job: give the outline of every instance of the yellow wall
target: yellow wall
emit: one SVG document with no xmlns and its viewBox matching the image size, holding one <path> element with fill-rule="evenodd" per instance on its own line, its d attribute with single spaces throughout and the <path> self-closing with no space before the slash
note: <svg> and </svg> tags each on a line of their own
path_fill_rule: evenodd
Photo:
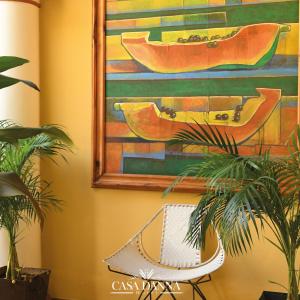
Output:
<svg viewBox="0 0 300 300">
<path fill-rule="evenodd" d="M 54 181 L 54 189 L 58 196 L 66 202 L 62 213 L 50 213 L 43 234 L 43 265 L 52 269 L 52 273 L 50 291 L 53 297 L 69 299 L 88 300 L 131 299 L 126 296 L 110 296 L 112 279 L 120 278 L 108 272 L 102 260 L 120 246 L 165 202 L 197 202 L 195 195 L 174 194 L 164 201 L 161 197 L 161 193 L 96 189 L 91 189 L 91 132 L 92 88 L 92 0 L 43 0 L 41 10 L 41 64 L 42 68 L 41 99 L 41 122 L 63 124 L 73 138 L 76 147 L 73 155 L 69 155 L 69 165 L 61 162 L 59 167 L 43 161 L 42 172 L 44 177 Z M 213 276 L 213 282 L 204 285 L 203 289 L 209 300 L 256 300 L 263 289 L 278 289 L 267 282 L 270 280 L 285 283 L 285 264 L 275 249 L 270 246 L 267 241 L 260 241 L 250 254 L 239 258 L 227 258 L 224 267 Z M 179 299 L 190 299 L 191 294 L 186 293 Z"/>
</svg>

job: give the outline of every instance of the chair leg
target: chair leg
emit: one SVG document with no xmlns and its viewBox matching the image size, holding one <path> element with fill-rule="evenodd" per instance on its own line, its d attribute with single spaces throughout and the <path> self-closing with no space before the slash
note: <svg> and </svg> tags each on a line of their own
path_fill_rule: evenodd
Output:
<svg viewBox="0 0 300 300">
<path fill-rule="evenodd" d="M 144 300 L 146 300 L 149 296 L 150 298 L 150 300 L 152 300 L 152 293 L 153 291 L 156 287 L 158 283 L 155 283 L 153 287 L 149 290 L 148 294 L 145 296 Z M 149 283 L 151 283 L 150 281 Z M 141 295 L 140 296 L 141 298 Z"/>
<path fill-rule="evenodd" d="M 195 300 L 195 290 L 194 286 L 192 286 L 193 288 L 193 300 Z"/>
<path fill-rule="evenodd" d="M 193 284 L 193 286 L 198 294 L 202 300 L 206 300 L 206 298 L 202 291 L 200 289 L 196 284 Z"/>
<path fill-rule="evenodd" d="M 144 300 L 146 300 L 149 296 L 150 298 L 150 300 L 151 300 L 151 294 L 154 288 L 151 288 L 150 290 L 143 299 Z"/>
<path fill-rule="evenodd" d="M 143 289 L 140 294 L 138 300 L 140 300 L 145 290 Z"/>
<path fill-rule="evenodd" d="M 176 299 L 174 295 L 167 284 L 165 282 L 164 285 L 166 289 L 169 293 L 169 294 L 173 300 L 177 300 Z"/>
<path fill-rule="evenodd" d="M 165 287 L 164 289 L 160 294 L 155 300 L 159 300 L 163 295 L 167 289 Z"/>
</svg>

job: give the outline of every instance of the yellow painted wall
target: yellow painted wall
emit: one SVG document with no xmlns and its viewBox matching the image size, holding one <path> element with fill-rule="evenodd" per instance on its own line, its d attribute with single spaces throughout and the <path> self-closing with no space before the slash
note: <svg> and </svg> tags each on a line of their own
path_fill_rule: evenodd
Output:
<svg viewBox="0 0 300 300">
<path fill-rule="evenodd" d="M 41 122 L 63 124 L 72 137 L 76 146 L 73 155 L 69 155 L 69 164 L 60 163 L 60 167 L 46 162 L 42 162 L 42 173 L 44 177 L 55 182 L 53 186 L 58 196 L 65 201 L 63 213 L 51 213 L 48 217 L 42 238 L 43 244 L 43 265 L 52 269 L 50 291 L 53 297 L 82 300 L 137 299 L 126 296 L 114 296 L 110 294 L 112 280 L 121 278 L 108 272 L 102 260 L 123 244 L 164 202 L 196 202 L 198 198 L 194 195 L 174 194 L 165 200 L 161 199 L 161 193 L 96 189 L 91 189 L 91 143 L 92 87 L 92 0 L 43 0 L 41 10 L 41 90 Z M 269 279 L 285 284 L 285 265 L 279 254 L 265 241 L 260 241 L 247 256 L 236 258 L 228 257 L 223 268 L 214 274 L 212 282 L 204 285 L 203 289 L 209 300 L 257 300 L 262 290 L 278 288 L 267 283 Z M 191 299 L 191 295 L 187 290 L 180 299 Z"/>
</svg>

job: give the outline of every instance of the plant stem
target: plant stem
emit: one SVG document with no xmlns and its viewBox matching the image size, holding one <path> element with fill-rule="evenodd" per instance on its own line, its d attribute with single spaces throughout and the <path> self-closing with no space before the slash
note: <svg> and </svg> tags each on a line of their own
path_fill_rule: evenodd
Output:
<svg viewBox="0 0 300 300">
<path fill-rule="evenodd" d="M 292 244 L 290 251 L 290 253 L 289 257 L 287 257 L 288 266 L 289 270 L 288 295 L 288 300 L 298 300 L 298 295 L 299 291 L 297 279 L 296 262 L 296 246 L 295 248 Z"/>
<path fill-rule="evenodd" d="M 7 269 L 6 274 L 6 279 L 9 279 L 14 283 L 16 279 L 16 271 L 19 266 L 17 253 L 16 246 L 16 235 L 13 233 L 15 232 L 9 232 L 9 253 Z"/>
<path fill-rule="evenodd" d="M 297 252 L 297 237 L 291 235 L 291 231 L 289 223 L 286 219 L 285 215 L 281 215 L 281 221 L 277 222 L 272 222 L 275 229 L 276 230 L 272 232 L 274 232 L 279 243 L 281 250 L 284 255 L 286 259 L 288 270 L 288 293 L 287 300 L 299 300 L 298 296 L 299 292 L 298 282 L 297 277 L 296 256 Z M 273 225 L 267 223 L 270 227 Z"/>
</svg>

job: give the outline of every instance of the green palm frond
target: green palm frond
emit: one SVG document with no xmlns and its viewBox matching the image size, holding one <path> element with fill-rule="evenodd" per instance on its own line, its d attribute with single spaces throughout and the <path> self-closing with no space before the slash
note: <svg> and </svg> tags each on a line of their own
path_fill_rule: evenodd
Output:
<svg viewBox="0 0 300 300">
<path fill-rule="evenodd" d="M 38 220 L 42 226 L 47 211 L 51 208 L 59 208 L 61 203 L 53 194 L 50 187 L 50 183 L 43 181 L 35 169 L 35 165 L 32 159 L 35 156 L 44 157 L 48 157 L 54 161 L 54 158 L 59 155 L 65 159 L 63 152 L 71 148 L 72 142 L 68 135 L 59 126 L 53 125 L 49 125 L 38 128 L 27 128 L 19 126 L 8 120 L 0 120 L 0 228 L 5 228 L 9 236 L 10 248 L 6 274 L 6 278 L 15 281 L 18 264 L 16 245 L 19 234 L 19 225 L 21 220 L 25 222 L 29 223 L 33 220 Z M 27 60 L 15 57 L 0 56 L 0 73 L 22 65 L 29 62 Z M 0 74 L 0 89 L 11 86 L 20 82 L 34 89 L 39 91 L 37 85 L 30 81 L 10 77 L 6 75 Z"/>
<path fill-rule="evenodd" d="M 29 219 L 39 220 L 42 224 L 47 210 L 51 207 L 55 208 L 59 207 L 60 203 L 52 194 L 50 188 L 50 184 L 42 180 L 38 174 L 34 164 L 32 158 L 36 156 L 41 157 L 48 157 L 51 159 L 59 155 L 64 158 L 63 151 L 69 151 L 72 144 L 72 142 L 66 133 L 58 126 L 52 125 L 41 127 L 33 131 L 40 134 L 24 139 L 16 139 L 14 143 L 1 142 L 0 170 L 3 172 L 14 172 L 15 176 L 21 179 L 27 193 L 22 193 L 16 194 L 20 196 L 9 197 L 10 201 L 4 201 L 0 200 L 2 204 L 2 210 L 4 204 L 15 213 L 16 218 L 20 215 Z M 18 127 L 13 123 L 9 121 L 3 121 L 0 125 L 0 130 L 23 129 L 22 127 Z M 0 209 L 0 220 L 3 213 Z"/>
<path fill-rule="evenodd" d="M 17 57 L 11 56 L 0 56 L 0 72 L 3 72 L 13 68 L 15 68 L 24 64 L 28 63 L 29 61 L 25 59 Z"/>
<path fill-rule="evenodd" d="M 4 199 L 2 198 L 7 198 L 7 197 L 11 199 L 14 197 L 18 199 L 21 197 L 25 198 L 28 204 L 31 206 L 39 220 L 42 225 L 44 220 L 42 213 L 42 212 L 38 203 L 33 197 L 28 188 L 25 184 L 17 174 L 13 172 L 1 172 L 0 175 L 0 202 Z M 4 212 L 0 211 L 0 219 L 4 217 L 3 216 Z"/>
<path fill-rule="evenodd" d="M 168 194 L 174 187 L 188 176 L 204 180 L 207 187 L 189 221 L 189 229 L 185 241 L 195 248 L 204 248 L 206 243 L 206 236 L 211 227 L 215 228 L 218 232 L 226 251 L 232 255 L 237 255 L 248 251 L 253 246 L 253 227 L 258 238 L 264 231 L 264 227 L 268 226 L 274 234 L 276 242 L 267 238 L 286 258 L 289 269 L 293 269 L 293 281 L 290 285 L 289 292 L 297 295 L 298 287 L 295 278 L 295 254 L 300 245 L 300 127 L 298 126 L 291 138 L 289 146 L 289 157 L 271 157 L 270 150 L 261 145 L 258 154 L 254 156 L 242 156 L 233 136 L 229 137 L 226 133 L 221 133 L 216 127 L 195 123 L 194 126 L 188 125 L 186 129 L 180 131 L 174 137 L 170 144 L 181 144 L 185 146 L 194 145 L 204 145 L 219 150 L 215 152 L 202 153 L 197 162 L 186 167 L 164 194 Z"/>
<path fill-rule="evenodd" d="M 10 126 L 2 128 L 0 128 L 0 142 L 4 142 L 8 143 L 15 144 L 21 139 L 27 139 L 43 133 L 53 138 L 58 139 L 62 141 L 67 144 L 72 145 L 72 141 L 71 140 L 68 136 L 59 126 L 55 125 L 47 125 L 39 128 L 32 128 L 17 126 Z"/>
<path fill-rule="evenodd" d="M 61 136 L 49 135 L 42 133 L 32 138 L 20 140 L 18 144 L 6 144 L 3 151 L 5 158 L 2 162 L 2 169 L 6 169 L 12 170 L 20 174 L 23 167 L 28 160 L 29 159 L 34 156 L 45 157 L 52 159 L 57 156 L 61 156 L 65 160 L 66 160 L 63 153 L 70 150 L 71 145 L 69 141 L 61 138 L 59 137 Z"/>
<path fill-rule="evenodd" d="M 253 169 L 258 168 L 258 167 L 255 163 L 248 159 L 244 157 L 239 156 L 226 153 L 222 154 L 210 152 L 200 157 L 198 162 L 194 164 L 188 165 L 186 167 L 177 177 L 173 183 L 164 191 L 164 196 L 171 192 L 176 186 L 183 181 L 186 177 L 203 178 L 207 179 L 207 188 L 215 188 L 219 190 L 231 188 L 234 186 L 237 188 L 240 184 L 240 180 L 248 178 Z"/>
<path fill-rule="evenodd" d="M 266 178 L 260 178 L 253 182 L 249 182 L 243 186 L 239 186 L 239 190 L 235 192 L 230 188 L 224 189 L 223 186 L 218 189 L 211 189 L 209 193 L 205 194 L 199 203 L 197 208 L 191 217 L 190 228 L 186 240 L 195 247 L 204 247 L 206 232 L 212 224 L 219 232 L 225 248 L 229 253 L 236 255 L 245 251 L 252 245 L 252 238 L 250 230 L 250 222 L 254 225 L 257 235 L 259 235 L 259 229 L 263 227 L 263 216 L 265 208 L 264 201 L 264 189 Z"/>
<path fill-rule="evenodd" d="M 11 69 L 20 66 L 29 62 L 28 60 L 17 57 L 9 56 L 0 56 L 0 73 Z M 37 85 L 30 81 L 26 80 L 19 79 L 0 74 L 0 89 L 2 89 L 16 84 L 20 82 L 38 91 L 39 91 L 39 89 Z"/>
<path fill-rule="evenodd" d="M 200 124 L 195 121 L 195 127 L 187 123 L 187 129 L 183 129 L 182 131 L 178 132 L 170 142 L 170 144 L 178 144 L 197 145 L 214 146 L 219 148 L 219 149 L 232 155 L 239 155 L 237 145 L 233 136 L 230 137 L 225 133 L 223 137 L 222 133 L 217 128 L 210 125 L 208 123 L 206 124 L 207 128 Z"/>
<path fill-rule="evenodd" d="M 292 196 L 294 193 L 299 193 L 300 189 L 300 153 L 299 146 L 300 136 L 299 127 L 297 131 L 292 137 L 292 141 L 293 145 L 289 147 L 290 155 L 288 159 L 283 162 L 281 167 L 278 171 L 278 181 L 282 188 L 284 193 Z"/>
<path fill-rule="evenodd" d="M 227 201 L 226 197 L 223 195 L 216 196 L 214 193 L 208 193 L 202 196 L 202 201 L 198 203 L 197 207 L 192 213 L 189 221 L 189 225 L 190 229 L 185 239 L 187 243 L 196 248 L 205 248 L 206 239 L 205 238 L 207 232 L 211 225 L 212 224 L 218 224 L 220 220 L 220 213 L 225 206 Z M 201 226 L 198 225 L 201 224 Z"/>
<path fill-rule="evenodd" d="M 28 188 L 33 197 L 37 202 L 40 208 L 42 214 L 45 218 L 47 212 L 51 209 L 60 210 L 62 203 L 53 193 L 51 189 L 51 184 L 45 180 L 41 179 L 40 175 L 36 173 L 33 165 L 27 164 L 26 168 L 23 172 L 22 177 L 24 178 L 24 182 Z M 28 200 L 24 199 L 28 206 L 23 206 L 23 211 L 29 220 L 38 220 L 39 216 L 36 213 L 35 209 L 30 205 L 28 205 Z"/>
</svg>

